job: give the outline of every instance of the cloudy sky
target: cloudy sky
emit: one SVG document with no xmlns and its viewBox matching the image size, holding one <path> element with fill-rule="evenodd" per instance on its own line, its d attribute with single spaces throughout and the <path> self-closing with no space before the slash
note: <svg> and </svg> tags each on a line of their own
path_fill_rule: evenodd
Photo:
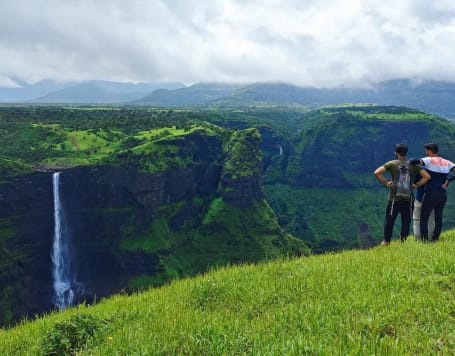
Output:
<svg viewBox="0 0 455 356">
<path fill-rule="evenodd" d="M 359 85 L 390 79 L 408 77 L 418 79 L 455 80 L 455 1 L 451 0 L 175 0 L 14 0 L 0 0 L 0 86 L 13 86 L 21 79 L 31 84 L 44 78 L 60 80 L 81 80 L 96 79 L 138 82 L 180 81 L 188 84 L 205 81 L 252 82 L 277 81 L 316 86 Z"/>
</svg>

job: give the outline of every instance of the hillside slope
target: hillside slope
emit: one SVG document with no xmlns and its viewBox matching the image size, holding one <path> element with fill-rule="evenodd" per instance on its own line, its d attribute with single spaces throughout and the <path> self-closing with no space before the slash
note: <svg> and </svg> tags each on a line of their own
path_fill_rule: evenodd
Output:
<svg viewBox="0 0 455 356">
<path fill-rule="evenodd" d="M 80 349 L 80 354 L 100 355 L 117 354 L 259 354 L 293 355 L 310 354 L 351 355 L 363 354 L 424 355 L 432 354 L 449 355 L 455 353 L 455 259 L 455 229 L 444 233 L 440 242 L 435 244 L 423 244 L 411 240 L 403 244 L 394 242 L 391 246 L 364 251 L 354 251 L 250 265 L 223 268 L 198 277 L 174 282 L 168 286 L 131 296 L 117 296 L 93 306 L 80 307 L 23 324 L 11 330 L 0 330 L 0 355 L 28 355 L 51 354 L 59 351 L 63 354 Z"/>
</svg>

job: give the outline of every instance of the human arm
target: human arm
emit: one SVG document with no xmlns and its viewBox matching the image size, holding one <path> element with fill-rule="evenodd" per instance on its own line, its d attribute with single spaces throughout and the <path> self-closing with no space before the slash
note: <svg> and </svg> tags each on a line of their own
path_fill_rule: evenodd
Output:
<svg viewBox="0 0 455 356">
<path fill-rule="evenodd" d="M 443 186 L 446 190 L 448 188 L 449 182 L 453 181 L 454 179 L 455 181 L 455 165 L 450 171 L 451 177 L 448 177 L 448 178 L 444 184 Z"/>
<path fill-rule="evenodd" d="M 455 166 L 451 168 L 450 171 L 450 172 L 452 176 L 449 179 L 448 177 L 448 182 L 455 180 Z"/>
<path fill-rule="evenodd" d="M 415 189 L 416 189 L 426 184 L 431 178 L 430 174 L 424 169 L 421 169 L 419 173 L 421 177 L 417 183 L 412 184 L 412 188 Z"/>
<path fill-rule="evenodd" d="M 386 172 L 386 168 L 383 166 L 379 166 L 374 172 L 374 174 L 377 180 L 381 182 L 385 186 L 390 188 L 393 187 L 393 182 L 388 180 L 384 177 L 384 173 Z"/>
</svg>

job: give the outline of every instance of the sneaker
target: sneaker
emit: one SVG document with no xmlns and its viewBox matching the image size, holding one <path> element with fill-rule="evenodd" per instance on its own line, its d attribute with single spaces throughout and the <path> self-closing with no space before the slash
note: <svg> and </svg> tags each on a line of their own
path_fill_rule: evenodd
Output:
<svg viewBox="0 0 455 356">
<path fill-rule="evenodd" d="M 381 246 L 387 246 L 391 243 L 390 242 L 385 240 L 381 242 Z"/>
</svg>

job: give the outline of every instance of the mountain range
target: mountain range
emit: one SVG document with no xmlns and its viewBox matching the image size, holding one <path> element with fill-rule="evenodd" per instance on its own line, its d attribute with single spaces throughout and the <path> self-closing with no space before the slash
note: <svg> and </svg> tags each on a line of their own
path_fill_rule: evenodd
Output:
<svg viewBox="0 0 455 356">
<path fill-rule="evenodd" d="M 140 99 L 145 96 L 158 89 L 174 90 L 185 86 L 184 84 L 175 82 L 157 83 L 128 83 L 96 80 L 79 82 L 75 81 L 65 82 L 60 82 L 48 79 L 45 79 L 33 84 L 29 84 L 21 81 L 18 82 L 19 87 L 11 88 L 4 88 L 0 87 L 0 103 L 49 103 L 53 104 L 64 103 L 110 104 L 118 104 Z"/>
<path fill-rule="evenodd" d="M 293 105 L 315 108 L 328 105 L 359 104 L 394 105 L 404 106 L 441 116 L 448 119 L 455 119 L 455 83 L 443 81 L 416 81 L 408 79 L 398 79 L 378 83 L 361 88 L 344 87 L 330 88 L 302 87 L 284 83 L 265 83 L 243 84 L 221 83 L 199 83 L 188 86 L 179 82 L 155 83 L 126 83 L 106 81 L 60 82 L 44 80 L 31 85 L 20 81 L 17 88 L 0 88 L 0 103 L 59 104 L 69 103 L 86 104 L 118 104 L 175 107 L 188 106 L 204 106 L 223 108 Z"/>
</svg>

